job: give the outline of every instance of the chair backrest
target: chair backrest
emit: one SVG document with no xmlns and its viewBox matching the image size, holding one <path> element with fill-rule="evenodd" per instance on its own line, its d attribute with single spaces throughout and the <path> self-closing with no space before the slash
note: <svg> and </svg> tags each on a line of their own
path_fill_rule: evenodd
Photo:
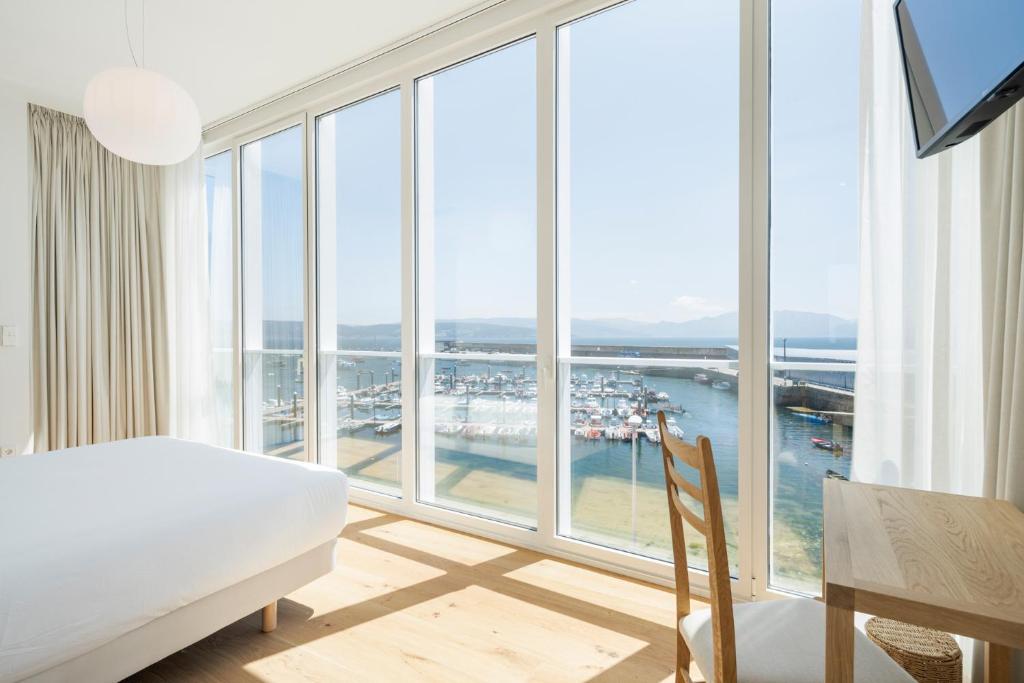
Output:
<svg viewBox="0 0 1024 683">
<path fill-rule="evenodd" d="M 703 436 L 698 436 L 695 444 L 689 444 L 670 433 L 664 413 L 659 411 L 658 416 L 672 537 L 677 599 L 677 621 L 690 612 L 690 591 L 687 553 L 683 522 L 706 539 L 711 606 L 714 653 L 714 682 L 719 683 L 736 683 L 736 654 L 729 566 L 718 480 L 710 440 Z M 695 484 L 681 475 L 677 460 L 698 472 L 699 484 Z M 685 502 L 689 498 L 701 504 L 702 514 L 695 513 Z M 689 652 L 684 661 L 689 662 Z"/>
</svg>

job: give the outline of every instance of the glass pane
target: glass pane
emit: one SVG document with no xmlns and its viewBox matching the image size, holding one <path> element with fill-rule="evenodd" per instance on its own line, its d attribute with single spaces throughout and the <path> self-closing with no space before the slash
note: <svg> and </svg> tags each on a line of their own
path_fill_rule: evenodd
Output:
<svg viewBox="0 0 1024 683">
<path fill-rule="evenodd" d="M 680 2 L 676 0 L 637 0 L 559 28 L 558 35 L 558 234 L 564 263 L 560 308 L 570 319 L 572 353 L 596 347 L 640 345 L 695 348 L 733 346 L 737 344 L 738 276 L 738 230 L 739 2 Z"/>
<path fill-rule="evenodd" d="M 821 593 L 822 485 L 824 478 L 834 477 L 849 478 L 852 455 L 855 364 L 850 363 L 850 372 L 825 372 L 806 370 L 775 370 L 774 375 L 773 448 L 771 504 L 771 585 L 809 593 Z"/>
<path fill-rule="evenodd" d="M 401 344 L 401 165 L 400 94 L 396 89 L 317 119 L 317 176 L 319 352 L 320 356 L 320 459 L 322 464 L 335 464 L 352 477 L 354 483 L 396 494 L 400 492 L 399 454 L 401 445 L 400 374 L 399 363 Z M 387 357 L 352 356 L 352 350 L 395 353 Z"/>
<path fill-rule="evenodd" d="M 661 455 L 655 444 L 657 399 L 680 411 L 671 415 L 690 442 L 702 433 L 710 438 L 716 455 L 733 572 L 737 558 L 737 378 L 734 370 L 656 367 L 644 360 L 734 361 L 738 358 L 739 2 L 700 3 L 671 0 L 636 0 L 558 28 L 557 213 L 559 257 L 559 349 L 575 361 L 561 367 L 558 533 L 658 558 L 671 557 L 671 542 Z M 702 537 L 689 534 L 689 560 L 696 566 L 707 566 Z M 588 365 L 587 357 L 623 357 L 623 366 Z M 630 417 L 640 421 L 638 433 L 628 426 Z"/>
<path fill-rule="evenodd" d="M 416 81 L 417 228 L 420 281 L 418 346 L 421 354 L 469 352 L 489 355 L 485 361 L 466 359 L 438 361 L 422 354 L 419 361 L 419 495 L 422 500 L 529 527 L 536 525 L 536 372 L 534 362 L 501 357 L 506 353 L 535 354 L 536 347 L 536 74 L 534 41 L 530 38 Z"/>
<path fill-rule="evenodd" d="M 771 306 L 773 361 L 786 364 L 774 371 L 771 469 L 770 584 L 783 589 L 820 593 L 821 478 L 848 475 L 852 440 L 853 382 L 856 358 L 858 293 L 859 63 L 860 2 L 853 0 L 819 3 L 796 0 L 773 0 L 771 7 Z M 818 93 L 808 83 L 829 83 L 829 115 L 821 116 Z M 822 372 L 799 368 L 805 362 L 838 364 L 837 372 Z"/>
<path fill-rule="evenodd" d="M 536 461 L 537 405 L 536 365 L 531 362 L 504 361 L 497 355 L 489 362 L 460 359 L 422 360 L 420 365 L 421 401 L 421 421 L 431 429 L 422 428 L 420 439 L 420 495 L 423 500 L 487 517 L 533 527 L 536 523 Z"/>
<path fill-rule="evenodd" d="M 335 375 L 334 392 L 323 400 L 330 400 L 324 416 L 321 459 L 325 463 L 336 452 L 336 464 L 359 485 L 393 495 L 400 495 L 400 460 L 402 436 L 401 393 L 401 362 L 398 353 L 391 357 L 368 357 L 328 354 L 320 356 L 324 376 Z"/>
<path fill-rule="evenodd" d="M 304 265 L 303 134 L 301 126 L 296 126 L 241 147 L 242 290 L 243 314 L 243 445 L 246 450 L 299 459 L 305 458 L 304 425 L 305 370 L 303 360 L 304 336 Z"/>
<path fill-rule="evenodd" d="M 772 0 L 771 95 L 771 306 L 775 344 L 781 350 L 786 345 L 789 360 L 819 357 L 813 352 L 794 354 L 788 349 L 855 349 L 858 298 L 859 56 L 860 0 L 836 0 L 832 2 L 808 2 L 804 0 Z M 828 83 L 828 112 L 823 116 L 820 89 L 807 85 Z"/>
<path fill-rule="evenodd" d="M 738 382 L 736 370 L 717 369 L 590 365 L 583 358 L 576 363 L 561 365 L 560 379 L 562 451 L 571 452 L 570 471 L 559 480 L 570 482 L 560 499 L 561 533 L 578 539 L 671 561 L 672 553 L 665 482 L 656 412 L 665 411 L 670 431 L 690 442 L 702 434 L 711 440 L 716 462 L 732 572 L 737 574 L 738 522 Z M 685 531 L 689 564 L 706 569 L 707 555 L 703 537 L 687 527 Z M 696 471 L 691 472 L 693 483 L 700 483 Z"/>
<path fill-rule="evenodd" d="M 235 444 L 233 354 L 233 328 L 234 324 L 233 305 L 234 278 L 233 261 L 233 210 L 232 151 L 226 151 L 204 160 L 208 260 L 209 330 L 212 349 L 212 369 L 214 388 L 214 424 L 213 443 L 232 448 Z"/>
<path fill-rule="evenodd" d="M 419 305 L 422 322 L 420 348 L 426 350 L 490 350 L 499 344 L 501 350 L 534 353 L 536 337 L 536 129 L 535 42 L 528 39 L 416 81 L 418 246 L 423 280 Z"/>
</svg>

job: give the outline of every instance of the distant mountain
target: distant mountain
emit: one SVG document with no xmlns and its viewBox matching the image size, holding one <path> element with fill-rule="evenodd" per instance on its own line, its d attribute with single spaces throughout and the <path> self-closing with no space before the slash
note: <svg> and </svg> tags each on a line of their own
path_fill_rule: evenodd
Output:
<svg viewBox="0 0 1024 683">
<path fill-rule="evenodd" d="M 338 325 L 339 331 L 343 337 L 350 338 L 360 338 L 364 339 L 373 338 L 396 338 L 400 336 L 400 324 L 396 323 L 380 323 L 382 324 L 362 325 L 346 325 L 342 324 Z"/>
<path fill-rule="evenodd" d="M 628 337 L 645 338 L 736 338 L 738 334 L 738 315 L 735 311 L 683 322 L 664 321 L 651 323 L 619 319 L 590 319 L 573 321 L 573 331 L 576 336 L 587 338 Z M 828 314 L 796 311 L 777 311 L 774 317 L 774 337 L 817 338 L 856 337 L 857 332 L 856 322 Z"/>
<path fill-rule="evenodd" d="M 535 335 L 535 323 L 524 320 L 521 325 L 502 321 L 508 319 L 467 319 L 465 320 L 446 320 L 438 321 L 436 336 L 440 339 L 454 339 L 471 340 L 475 339 L 502 340 L 521 339 Z M 400 325 L 395 322 L 370 325 L 339 325 L 339 333 L 343 338 L 354 339 L 375 339 L 396 338 L 400 337 Z"/>
<path fill-rule="evenodd" d="M 644 322 L 621 318 L 577 319 L 572 320 L 573 335 L 577 337 L 598 339 L 625 338 L 720 338 L 733 339 L 738 336 L 738 316 L 736 311 L 683 322 Z M 832 338 L 855 337 L 857 333 L 857 322 L 828 314 L 799 311 L 777 311 L 774 320 L 774 337 L 779 338 Z M 447 339 L 521 339 L 532 336 L 536 329 L 536 320 L 529 318 L 506 317 L 502 318 L 476 318 L 438 321 L 438 336 Z M 400 326 L 396 323 L 363 326 L 339 325 L 340 332 L 344 337 L 361 339 L 399 336 Z"/>
<path fill-rule="evenodd" d="M 444 320 L 438 321 L 435 327 L 435 338 L 439 340 L 524 340 L 535 337 L 535 321 L 525 321 L 521 325 L 498 322 L 506 319 L 483 320 L 473 319 L 465 320 Z"/>
</svg>

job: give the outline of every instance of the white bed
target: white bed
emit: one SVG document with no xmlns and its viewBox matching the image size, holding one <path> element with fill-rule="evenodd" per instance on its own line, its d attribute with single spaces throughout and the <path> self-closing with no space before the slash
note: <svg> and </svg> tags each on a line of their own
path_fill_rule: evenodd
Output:
<svg viewBox="0 0 1024 683">
<path fill-rule="evenodd" d="M 335 470 L 162 437 L 153 437 L 0 459 L 0 681 L 36 680 L 116 681 L 214 632 L 329 571 L 333 566 L 335 540 L 345 524 L 347 480 Z"/>
</svg>

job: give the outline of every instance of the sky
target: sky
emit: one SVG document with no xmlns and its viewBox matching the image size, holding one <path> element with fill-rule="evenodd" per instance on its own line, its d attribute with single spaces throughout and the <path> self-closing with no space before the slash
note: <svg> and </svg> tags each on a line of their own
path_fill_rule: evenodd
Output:
<svg viewBox="0 0 1024 683">
<path fill-rule="evenodd" d="M 559 243 L 565 265 L 558 282 L 572 317 L 683 321 L 736 310 L 738 273 L 739 93 L 738 2 L 637 0 L 559 28 L 559 108 L 563 125 L 559 131 Z M 420 201 L 420 227 L 434 225 L 433 254 L 421 244 L 421 258 L 433 258 L 435 315 L 439 318 L 536 316 L 536 158 L 535 43 L 529 39 L 422 79 L 418 87 L 433 90 L 432 107 L 419 98 L 420 193 L 433 189 L 433 203 Z M 857 308 L 858 41 L 859 1 L 774 0 L 772 11 L 771 204 L 773 309 L 812 311 L 853 319 Z M 321 252 L 321 270 L 333 267 L 320 284 L 333 287 L 338 322 L 350 324 L 397 322 L 400 318 L 400 97 L 394 91 L 333 113 L 333 154 L 321 146 L 319 164 L 333 160 L 333 173 L 321 171 L 319 194 L 333 190 L 336 206 L 326 213 L 321 199 L 321 231 L 333 230 L 334 253 Z M 301 319 L 302 251 L 301 129 L 295 128 L 261 142 L 263 313 L 265 319 Z M 423 161 L 426 143 L 433 142 L 433 164 Z M 334 214 L 333 226 L 322 223 L 326 214 Z"/>
<path fill-rule="evenodd" d="M 401 320 L 401 96 L 396 89 L 344 108 L 318 120 L 318 200 L 321 231 L 321 291 L 332 289 L 335 293 L 334 301 L 321 300 L 321 336 L 337 324 L 395 323 Z M 333 240 L 334 250 L 328 250 Z"/>
</svg>

